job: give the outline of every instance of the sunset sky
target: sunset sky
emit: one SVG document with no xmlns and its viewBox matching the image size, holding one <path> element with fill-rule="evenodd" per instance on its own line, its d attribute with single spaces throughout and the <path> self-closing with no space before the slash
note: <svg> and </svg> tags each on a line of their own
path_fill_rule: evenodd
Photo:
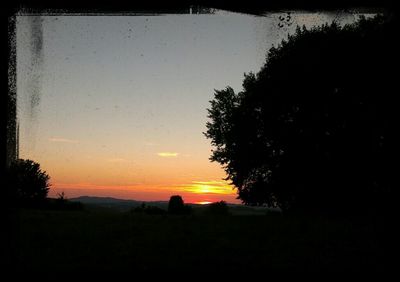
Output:
<svg viewBox="0 0 400 282">
<path fill-rule="evenodd" d="M 186 202 L 225 201 L 237 204 L 236 191 L 223 180 L 226 176 L 220 165 L 209 161 L 212 147 L 202 133 L 206 130 L 207 110 L 215 89 L 222 89 L 229 85 L 236 91 L 240 91 L 244 72 L 257 72 L 264 63 L 267 50 L 294 31 L 297 24 L 311 26 L 335 20 L 344 23 L 354 21 L 356 16 L 350 15 L 293 13 L 282 28 L 278 26 L 280 16 L 288 14 L 271 14 L 261 17 L 218 11 L 214 14 L 141 16 L 27 16 L 22 14 L 17 17 L 16 43 L 17 49 L 17 81 L 20 158 L 35 160 L 51 177 L 50 198 L 63 191 L 68 198 L 84 195 L 101 196 L 140 200 L 168 200 L 171 195 L 180 194 Z"/>
</svg>

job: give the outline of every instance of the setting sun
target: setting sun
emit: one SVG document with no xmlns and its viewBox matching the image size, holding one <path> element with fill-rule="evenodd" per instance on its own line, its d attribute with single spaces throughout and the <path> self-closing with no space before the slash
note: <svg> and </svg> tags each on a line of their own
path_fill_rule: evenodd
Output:
<svg viewBox="0 0 400 282">
<path fill-rule="evenodd" d="M 213 202 L 207 201 L 198 201 L 200 202 L 196 202 L 196 204 L 205 205 L 212 203 Z"/>
</svg>

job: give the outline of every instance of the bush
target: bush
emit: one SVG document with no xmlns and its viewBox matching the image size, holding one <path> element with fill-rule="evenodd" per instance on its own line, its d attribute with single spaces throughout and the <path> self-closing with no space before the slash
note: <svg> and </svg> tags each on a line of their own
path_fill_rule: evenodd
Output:
<svg viewBox="0 0 400 282">
<path fill-rule="evenodd" d="M 167 212 L 163 209 L 156 206 L 146 206 L 145 202 L 144 204 L 143 202 L 141 205 L 132 209 L 131 210 L 132 213 L 143 213 L 151 215 L 161 215 L 166 213 Z"/>
<path fill-rule="evenodd" d="M 169 201 L 168 208 L 168 213 L 173 214 L 189 214 L 192 212 L 192 208 L 189 206 L 184 204 L 184 202 L 181 196 L 177 195 L 172 195 Z"/>
<path fill-rule="evenodd" d="M 22 204 L 26 204 L 39 203 L 44 201 L 47 197 L 50 185 L 49 181 L 50 179 L 49 175 L 45 171 L 41 171 L 40 164 L 35 162 L 31 160 L 18 159 L 11 164 L 7 171 L 7 181 L 10 188 L 16 191 L 16 196 L 18 201 Z"/>
<path fill-rule="evenodd" d="M 230 214 L 229 212 L 229 208 L 226 203 L 225 201 L 218 201 L 220 202 L 215 202 L 208 205 L 206 209 L 206 213 L 212 215 L 226 215 Z"/>
</svg>

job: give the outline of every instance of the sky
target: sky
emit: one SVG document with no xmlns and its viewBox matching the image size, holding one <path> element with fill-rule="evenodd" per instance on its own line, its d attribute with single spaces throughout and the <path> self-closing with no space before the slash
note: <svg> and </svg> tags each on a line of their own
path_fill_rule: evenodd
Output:
<svg viewBox="0 0 400 282">
<path fill-rule="evenodd" d="M 279 15 L 287 18 L 288 14 L 268 14 L 262 17 L 219 11 L 214 14 L 199 14 L 140 16 L 117 16 L 113 15 L 91 16 L 67 15 L 18 15 L 16 25 L 17 78 L 17 116 L 19 124 L 19 158 L 35 160 L 51 177 L 50 197 L 55 197 L 63 191 L 68 198 L 86 195 L 101 196 L 148 201 L 168 200 L 171 195 L 181 195 L 185 202 L 199 203 L 223 200 L 232 203 L 241 203 L 236 197 L 236 190 L 225 181 L 226 174 L 220 165 L 209 161 L 212 148 L 210 142 L 202 133 L 206 131 L 207 111 L 215 91 L 230 86 L 237 92 L 241 91 L 244 73 L 258 72 L 265 61 L 267 50 L 295 31 L 296 25 L 313 26 L 336 20 L 342 23 L 353 22 L 357 17 L 350 14 L 293 13 L 280 24 Z"/>
</svg>

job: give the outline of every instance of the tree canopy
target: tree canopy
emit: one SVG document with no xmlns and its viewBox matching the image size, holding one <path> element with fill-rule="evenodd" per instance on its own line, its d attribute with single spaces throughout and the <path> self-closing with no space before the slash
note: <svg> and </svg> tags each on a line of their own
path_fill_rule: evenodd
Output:
<svg viewBox="0 0 400 282">
<path fill-rule="evenodd" d="M 204 135 L 210 139 L 214 148 L 210 159 L 221 164 L 227 173 L 227 177 L 238 190 L 238 197 L 244 204 L 277 206 L 285 210 L 321 211 L 332 212 L 361 210 L 390 201 L 394 185 L 393 151 L 394 147 L 394 131 L 397 125 L 395 114 L 395 76 L 392 67 L 396 68 L 395 59 L 397 52 L 394 23 L 383 15 L 368 19 L 361 17 L 355 24 L 342 26 L 334 22 L 310 29 L 297 27 L 295 34 L 291 35 L 278 46 L 269 50 L 265 64 L 257 74 L 244 74 L 243 91 L 237 93 L 229 86 L 222 90 L 216 90 L 208 112 L 207 130 Z"/>
<path fill-rule="evenodd" d="M 185 205 L 183 200 L 181 196 L 179 195 L 173 195 L 172 197 L 171 195 L 168 205 L 168 213 L 173 214 L 190 214 L 192 211 L 191 207 L 187 205 Z"/>
<path fill-rule="evenodd" d="M 8 169 L 7 174 L 7 178 L 8 184 L 16 193 L 17 198 L 20 203 L 24 203 L 39 202 L 46 199 L 49 190 L 50 184 L 50 178 L 48 174 L 40 169 L 40 164 L 28 159 L 17 159 L 12 163 Z"/>
</svg>

